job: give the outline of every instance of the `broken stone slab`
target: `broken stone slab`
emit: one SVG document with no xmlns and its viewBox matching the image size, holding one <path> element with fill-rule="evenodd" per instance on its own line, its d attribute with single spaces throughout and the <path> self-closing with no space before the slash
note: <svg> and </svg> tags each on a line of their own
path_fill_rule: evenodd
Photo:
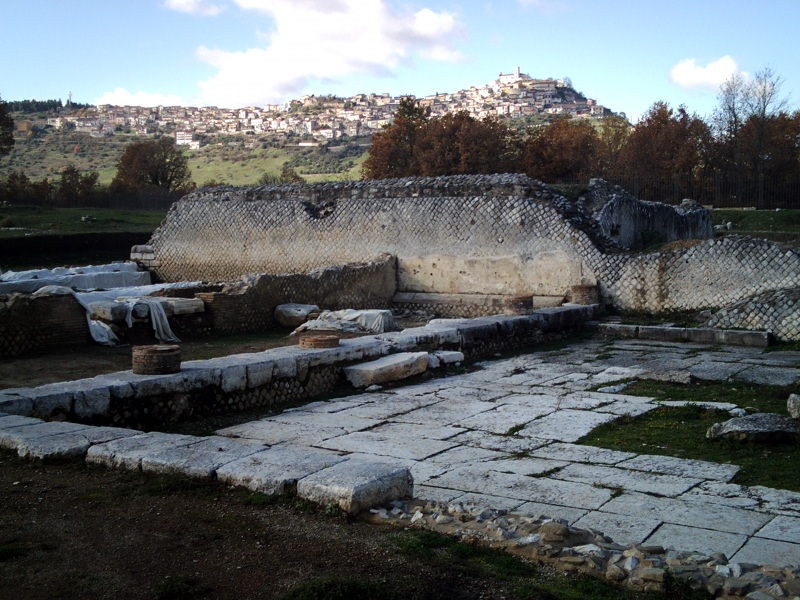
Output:
<svg viewBox="0 0 800 600">
<path fill-rule="evenodd" d="M 274 313 L 274 318 L 277 323 L 283 327 L 294 329 L 307 321 L 310 314 L 321 310 L 317 305 L 294 303 L 287 303 L 276 307 Z"/>
<path fill-rule="evenodd" d="M 793 441 L 797 438 L 797 425 L 793 419 L 780 415 L 769 413 L 758 413 L 731 419 L 722 423 L 716 423 L 710 427 L 706 434 L 707 439 L 714 439 L 723 438 L 738 441 L 772 442 Z"/>
<path fill-rule="evenodd" d="M 391 355 L 372 361 L 344 368 L 344 373 L 347 380 L 356 388 L 365 388 L 371 385 L 378 385 L 407 378 L 424 373 L 428 367 L 428 352 L 417 352 L 415 353 L 400 353 Z"/>
<path fill-rule="evenodd" d="M 297 495 L 301 498 L 323 505 L 336 504 L 342 510 L 350 514 L 356 514 L 372 507 L 388 503 L 395 500 L 408 499 L 413 498 L 413 480 L 410 470 L 406 467 L 387 463 L 366 461 L 351 459 L 315 473 L 297 481 Z"/>
<path fill-rule="evenodd" d="M 800 419 L 800 394 L 790 394 L 790 395 L 787 401 L 787 409 L 791 418 L 796 419 Z"/>
<path fill-rule="evenodd" d="M 270 495 L 295 492 L 298 480 L 347 460 L 347 457 L 333 452 L 311 448 L 299 448 L 287 446 L 276 446 L 225 464 L 216 470 L 217 479 L 225 484 L 245 488 Z"/>
</svg>

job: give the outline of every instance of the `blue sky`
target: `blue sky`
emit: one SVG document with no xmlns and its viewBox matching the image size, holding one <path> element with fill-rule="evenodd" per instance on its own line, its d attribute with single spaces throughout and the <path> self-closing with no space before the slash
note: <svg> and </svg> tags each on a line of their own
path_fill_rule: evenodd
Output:
<svg viewBox="0 0 800 600">
<path fill-rule="evenodd" d="M 715 106 L 718 86 L 735 70 L 749 75 L 767 66 L 783 78 L 782 94 L 790 97 L 790 109 L 800 109 L 800 51 L 797 44 L 800 4 L 799 0 L 673 0 L 669 2 L 645 0 L 29 0 L 22 2 L 4 1 L 4 26 L 0 44 L 0 95 L 4 100 L 66 98 L 70 90 L 77 102 L 150 105 L 165 104 L 235 107 L 276 103 L 308 94 L 350 95 L 363 92 L 426 95 L 487 83 L 518 66 L 534 78 L 571 77 L 575 88 L 634 121 L 659 99 L 707 117 Z"/>
</svg>

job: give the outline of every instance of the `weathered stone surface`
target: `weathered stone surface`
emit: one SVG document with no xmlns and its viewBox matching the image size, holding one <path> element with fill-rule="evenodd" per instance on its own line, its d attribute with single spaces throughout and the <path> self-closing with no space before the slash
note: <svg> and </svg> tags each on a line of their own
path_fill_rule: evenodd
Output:
<svg viewBox="0 0 800 600">
<path fill-rule="evenodd" d="M 370 362 L 344 368 L 345 377 L 354 387 L 363 388 L 373 385 L 379 385 L 389 382 L 400 380 L 426 372 L 428 365 L 428 352 L 417 352 L 415 353 L 400 353 L 387 356 Z"/>
<path fill-rule="evenodd" d="M 193 436 L 152 432 L 115 440 L 91 446 L 87 451 L 86 462 L 92 464 L 99 464 L 110 467 L 118 467 L 132 469 L 140 469 L 143 458 L 155 455 L 165 450 L 196 443 L 202 439 Z"/>
<path fill-rule="evenodd" d="M 295 328 L 306 322 L 310 314 L 320 310 L 317 305 L 309 304 L 290 303 L 280 305 L 275 308 L 274 315 L 275 321 L 283 327 L 291 328 Z"/>
<path fill-rule="evenodd" d="M 796 419 L 800 419 L 800 394 L 790 394 L 790 395 L 787 401 L 787 409 L 791 418 Z"/>
<path fill-rule="evenodd" d="M 90 428 L 85 425 L 65 422 L 45 422 L 34 418 L 31 423 L 20 426 L 8 427 L 0 429 L 0 448 L 17 449 L 21 445 L 36 439 L 50 437 L 61 434 L 68 434 L 83 431 Z M 20 424 L 25 417 L 20 417 L 10 416 L 4 418 L 0 421 L 16 420 Z"/>
<path fill-rule="evenodd" d="M 268 494 L 294 493 L 297 481 L 312 474 L 347 460 L 347 457 L 328 451 L 318 449 L 285 447 L 277 446 L 233 461 L 217 469 L 217 478 L 226 484 L 243 487 Z"/>
<path fill-rule="evenodd" d="M 733 556 L 747 540 L 747 535 L 727 532 L 715 531 L 707 529 L 664 523 L 644 542 L 649 545 L 659 545 L 665 548 L 680 548 L 684 550 L 708 554 L 715 552 L 722 552 L 727 556 Z"/>
<path fill-rule="evenodd" d="M 145 472 L 181 474 L 199 478 L 212 478 L 220 467 L 236 460 L 264 450 L 267 446 L 262 442 L 251 440 L 242 440 L 217 436 L 205 438 L 199 438 L 197 442 L 187 446 L 179 446 L 165 449 L 156 453 L 143 456 L 141 463 L 141 469 Z"/>
<path fill-rule="evenodd" d="M 24 458 L 43 460 L 59 460 L 84 457 L 89 448 L 94 444 L 102 443 L 117 439 L 139 435 L 136 431 L 126 429 L 109 427 L 88 427 L 74 432 L 21 440 L 17 447 L 18 455 Z"/>
<path fill-rule="evenodd" d="M 800 563 L 800 543 L 793 543 L 766 539 L 758 537 L 753 537 L 745 543 L 738 552 L 731 555 L 731 562 L 748 563 L 763 563 L 787 567 L 797 567 Z"/>
<path fill-rule="evenodd" d="M 790 441 L 797 438 L 797 424 L 791 419 L 781 415 L 766 413 L 758 413 L 732 419 L 722 423 L 717 423 L 711 426 L 705 436 L 710 439 L 724 438 L 739 441 L 771 442 Z"/>
<path fill-rule="evenodd" d="M 400 499 L 413 498 L 413 479 L 408 469 L 388 463 L 362 461 L 353 459 L 342 462 L 303 478 L 297 482 L 297 496 L 321 504 L 336 504 L 341 510 L 354 515 L 372 507 Z"/>
</svg>

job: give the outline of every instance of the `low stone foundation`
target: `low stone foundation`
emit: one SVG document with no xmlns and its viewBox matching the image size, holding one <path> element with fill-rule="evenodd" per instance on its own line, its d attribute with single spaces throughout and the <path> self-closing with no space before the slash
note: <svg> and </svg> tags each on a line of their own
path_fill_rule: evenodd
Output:
<svg viewBox="0 0 800 600">
<path fill-rule="evenodd" d="M 394 353 L 407 351 L 460 350 L 469 361 L 502 352 L 524 348 L 573 333 L 595 315 L 596 306 L 571 306 L 542 310 L 530 315 L 511 317 L 500 316 L 470 320 L 434 320 L 427 326 L 373 336 L 341 340 L 339 347 L 327 349 L 305 349 L 295 346 L 207 360 L 183 362 L 180 373 L 164 375 L 137 375 L 128 370 L 87 379 L 32 388 L 0 391 L 0 411 L 11 414 L 99 425 L 112 425 L 145 430 L 158 429 L 186 419 L 232 413 L 257 408 L 276 408 L 287 404 L 320 396 L 345 383 L 343 367 Z"/>
</svg>

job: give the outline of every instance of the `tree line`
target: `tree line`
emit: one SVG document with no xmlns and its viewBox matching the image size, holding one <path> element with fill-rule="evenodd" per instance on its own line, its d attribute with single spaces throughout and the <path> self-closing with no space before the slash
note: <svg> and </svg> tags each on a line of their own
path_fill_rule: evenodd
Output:
<svg viewBox="0 0 800 600">
<path fill-rule="evenodd" d="M 609 115 L 598 122 L 564 116 L 520 132 L 495 118 L 476 119 L 464 111 L 433 118 L 429 109 L 408 98 L 401 101 L 392 123 L 375 135 L 361 174 L 366 180 L 396 177 L 517 172 L 548 183 L 583 183 L 596 176 L 618 184 L 642 199 L 675 202 L 687 197 L 716 206 L 800 207 L 800 109 L 790 113 L 787 100 L 780 95 L 781 78 L 766 68 L 750 79 L 735 74 L 721 86 L 715 111 L 709 120 L 659 101 L 632 127 L 624 117 Z M 100 187 L 97 172 L 81 173 L 73 166 L 62 167 L 57 180 L 31 181 L 23 172 L 15 172 L 0 181 L 0 201 L 61 206 L 109 206 L 112 200 L 140 207 L 144 201 L 160 208 L 194 188 L 187 157 L 170 136 L 129 144 L 117 166 L 117 174 L 109 187 Z M 0 100 L 0 157 L 14 147 L 13 126 L 7 104 Z M 262 177 L 258 184 L 302 181 L 289 163 L 279 177 Z"/>
<path fill-rule="evenodd" d="M 475 173 L 521 172 L 547 183 L 577 183 L 597 176 L 621 185 L 642 199 L 673 202 L 689 197 L 707 204 L 768 207 L 773 204 L 800 208 L 800 111 L 788 112 L 788 101 L 780 95 L 781 79 L 769 69 L 761 70 L 750 81 L 736 74 L 721 86 L 715 112 L 706 120 L 682 107 L 674 108 L 661 101 L 654 103 L 634 127 L 621 116 L 609 115 L 598 122 L 564 116 L 520 133 L 495 118 L 476 119 L 465 112 L 435 117 L 413 100 L 403 99 L 392 123 L 374 136 L 369 158 L 364 164 L 363 177 L 369 179 L 415 176 L 434 176 Z"/>
</svg>

